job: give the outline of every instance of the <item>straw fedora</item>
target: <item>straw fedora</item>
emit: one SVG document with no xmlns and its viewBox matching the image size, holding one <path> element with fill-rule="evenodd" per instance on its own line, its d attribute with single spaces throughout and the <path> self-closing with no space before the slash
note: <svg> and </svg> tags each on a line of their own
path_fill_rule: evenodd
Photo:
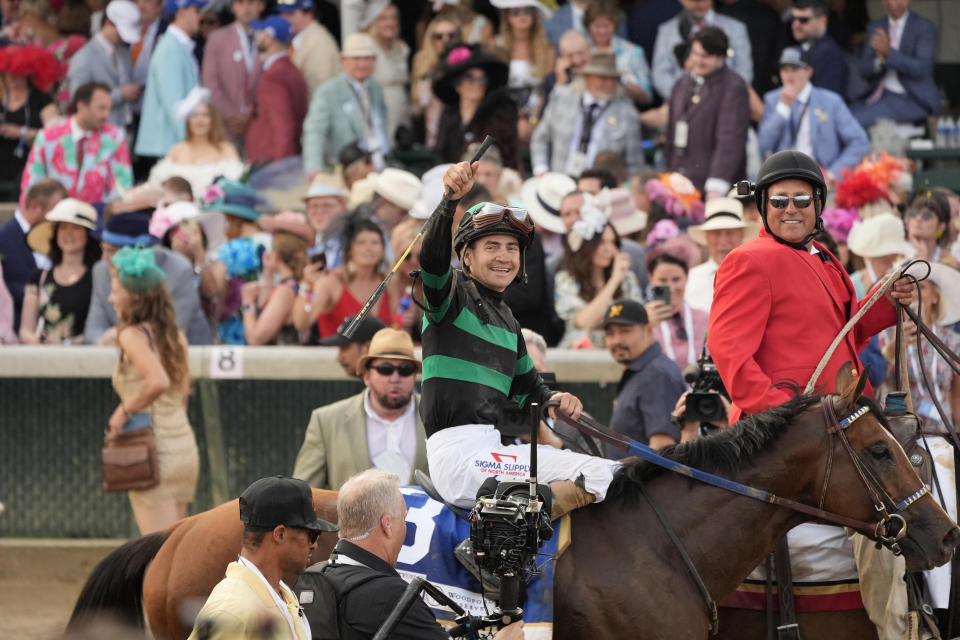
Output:
<svg viewBox="0 0 960 640">
<path fill-rule="evenodd" d="M 410 335 L 406 332 L 390 328 L 385 328 L 378 331 L 372 338 L 367 354 L 359 359 L 357 365 L 357 374 L 362 375 L 368 362 L 374 359 L 381 358 L 407 360 L 414 363 L 418 372 L 421 371 L 421 364 L 414 352 L 414 346 Z"/>
<path fill-rule="evenodd" d="M 96 230 L 97 214 L 96 209 L 87 203 L 73 198 L 67 198 L 60 201 L 46 214 L 45 219 L 33 227 L 27 235 L 26 239 L 29 246 L 34 250 L 45 254 L 49 254 L 53 236 L 55 223 L 66 222 L 78 225 L 92 231 Z"/>
<path fill-rule="evenodd" d="M 312 227 L 308 224 L 304 215 L 299 213 L 288 211 L 284 211 L 273 215 L 267 216 L 262 216 L 258 221 L 262 229 L 270 233 L 285 232 L 301 238 L 311 247 L 314 243 L 316 238 L 316 234 Z"/>
<path fill-rule="evenodd" d="M 599 51 L 595 51 L 590 53 L 587 64 L 578 71 L 582 75 L 593 75 L 613 77 L 621 76 L 616 67 L 616 58 L 614 52 Z"/>
<path fill-rule="evenodd" d="M 399 169 L 388 167 L 375 177 L 373 181 L 373 187 L 374 193 L 403 209 L 408 211 L 413 209 L 420 197 L 422 186 L 420 179 L 410 172 Z"/>
<path fill-rule="evenodd" d="M 705 206 L 705 221 L 701 224 L 688 227 L 687 232 L 694 241 L 701 245 L 706 245 L 706 232 L 712 230 L 735 229 L 744 229 L 744 239 L 753 237 L 758 234 L 760 225 L 752 222 L 745 222 L 743 218 L 743 207 L 740 201 L 734 198 L 725 197 L 710 199 Z"/>
<path fill-rule="evenodd" d="M 576 182 L 570 177 L 561 173 L 551 172 L 525 181 L 521 189 L 521 200 L 537 226 L 544 230 L 560 234 L 566 234 L 566 229 L 560 217 L 560 208 L 563 197 L 576 190 Z"/>
<path fill-rule="evenodd" d="M 642 230 L 646 227 L 648 219 L 648 213 L 636 209 L 632 195 L 629 190 L 621 188 L 609 189 L 605 188 L 597 196 L 595 202 L 620 236 L 632 234 Z"/>
<path fill-rule="evenodd" d="M 346 200 L 349 195 L 340 177 L 330 173 L 319 173 L 311 182 L 302 201 L 306 201 L 316 197 L 337 197 Z"/>
<path fill-rule="evenodd" d="M 349 35 L 345 38 L 340 56 L 346 58 L 369 57 L 376 57 L 376 52 L 375 43 L 371 36 L 365 33 L 356 32 Z"/>
<path fill-rule="evenodd" d="M 891 213 L 882 213 L 873 217 L 854 222 L 847 238 L 847 245 L 850 251 L 861 257 L 872 258 L 890 255 L 913 256 L 916 248 L 906 240 L 905 228 L 902 219 Z"/>
</svg>

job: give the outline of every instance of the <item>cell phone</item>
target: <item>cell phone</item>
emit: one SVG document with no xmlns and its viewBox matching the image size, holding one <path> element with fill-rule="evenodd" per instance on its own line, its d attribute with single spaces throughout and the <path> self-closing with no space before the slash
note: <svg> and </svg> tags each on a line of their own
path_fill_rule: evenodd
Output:
<svg viewBox="0 0 960 640">
<path fill-rule="evenodd" d="M 133 431 L 152 426 L 152 413 L 135 413 L 130 415 L 122 430 L 125 432 Z"/>
<path fill-rule="evenodd" d="M 661 301 L 668 305 L 670 304 L 671 300 L 670 287 L 667 285 L 655 285 L 651 287 L 651 301 Z"/>
<path fill-rule="evenodd" d="M 321 270 L 326 270 L 326 254 L 322 251 L 320 251 L 315 254 L 309 256 L 309 263 L 319 265 Z"/>
</svg>

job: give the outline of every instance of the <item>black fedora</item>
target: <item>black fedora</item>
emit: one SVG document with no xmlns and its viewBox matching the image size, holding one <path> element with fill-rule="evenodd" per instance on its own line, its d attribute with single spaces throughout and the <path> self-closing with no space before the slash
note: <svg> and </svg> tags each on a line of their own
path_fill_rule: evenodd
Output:
<svg viewBox="0 0 960 640">
<path fill-rule="evenodd" d="M 459 95 L 456 90 L 457 85 L 461 77 L 468 69 L 478 68 L 484 71 L 487 77 L 487 92 L 505 86 L 508 78 L 508 65 L 501 59 L 485 51 L 478 45 L 454 44 L 445 51 L 436 77 L 433 82 L 433 93 L 447 105 L 455 106 L 459 104 Z"/>
</svg>

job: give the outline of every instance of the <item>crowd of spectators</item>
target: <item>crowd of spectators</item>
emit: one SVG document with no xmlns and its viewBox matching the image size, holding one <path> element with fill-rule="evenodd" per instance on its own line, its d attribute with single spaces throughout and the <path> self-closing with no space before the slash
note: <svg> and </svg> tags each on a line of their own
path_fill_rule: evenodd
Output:
<svg viewBox="0 0 960 640">
<path fill-rule="evenodd" d="M 873 22 L 855 1 L 838 14 L 826 0 L 571 0 L 564 4 L 526 0 L 391 3 L 387 0 L 342 0 L 338 22 L 324 0 L 240 0 L 207 4 L 202 0 L 111 0 L 105 4 L 42 0 L 29 5 L 1 2 L 3 45 L 0 49 L 0 190 L 19 207 L 0 229 L 3 281 L 0 291 L 0 341 L 34 344 L 113 344 L 117 319 L 109 300 L 109 257 L 124 245 L 150 247 L 165 272 L 180 327 L 192 344 L 336 344 L 337 328 L 359 310 L 440 200 L 445 164 L 468 159 L 486 134 L 497 140 L 480 165 L 478 183 L 457 209 L 490 199 L 526 207 L 537 224 L 537 238 L 527 254 L 526 279 L 505 294 L 520 321 L 555 346 L 603 349 L 603 318 L 612 301 L 623 298 L 644 303 L 653 338 L 681 370 L 699 359 L 716 270 L 728 252 L 760 231 L 756 206 L 733 189 L 764 156 L 790 147 L 808 153 L 824 168 L 831 190 L 826 229 L 858 286 L 868 287 L 907 252 L 957 267 L 958 198 L 950 191 L 911 190 L 909 163 L 871 151 L 867 129 L 881 118 L 913 125 L 939 112 L 943 99 L 932 77 L 937 27 L 910 9 L 910 0 L 887 0 Z M 371 315 L 418 340 L 420 327 L 417 245 Z M 885 254 L 862 248 L 863 226 L 883 222 Z"/>
</svg>

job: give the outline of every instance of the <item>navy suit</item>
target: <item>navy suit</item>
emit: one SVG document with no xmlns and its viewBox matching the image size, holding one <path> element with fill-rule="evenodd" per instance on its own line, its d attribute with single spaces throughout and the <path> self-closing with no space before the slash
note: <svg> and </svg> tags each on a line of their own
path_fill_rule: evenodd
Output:
<svg viewBox="0 0 960 640">
<path fill-rule="evenodd" d="M 842 97 L 846 97 L 848 72 L 847 64 L 843 51 L 835 41 L 827 34 L 819 39 L 808 49 L 802 51 L 802 59 L 812 66 L 814 71 L 811 81 L 815 87 L 831 91 Z"/>
<path fill-rule="evenodd" d="M 939 111 L 940 95 L 933 78 L 934 60 L 938 42 L 938 34 L 936 26 L 928 20 L 911 12 L 907 16 L 898 50 L 892 48 L 883 64 L 877 64 L 876 54 L 869 43 L 872 36 L 879 28 L 889 32 L 889 23 L 886 17 L 869 24 L 864 46 L 858 61 L 858 71 L 868 82 L 870 90 L 865 97 L 869 97 L 883 81 L 888 69 L 895 70 L 906 94 L 899 94 L 885 90 L 877 103 L 867 105 L 865 99 L 851 108 L 855 116 L 864 127 L 870 126 L 880 118 L 888 118 L 898 121 L 910 121 L 922 119 Z"/>
<path fill-rule="evenodd" d="M 29 276 L 37 267 L 32 251 L 26 242 L 25 236 L 19 223 L 15 218 L 11 218 L 0 227 L 0 261 L 2 265 L 4 282 L 9 290 L 14 302 L 14 331 L 18 332 L 25 285 Z"/>
</svg>

